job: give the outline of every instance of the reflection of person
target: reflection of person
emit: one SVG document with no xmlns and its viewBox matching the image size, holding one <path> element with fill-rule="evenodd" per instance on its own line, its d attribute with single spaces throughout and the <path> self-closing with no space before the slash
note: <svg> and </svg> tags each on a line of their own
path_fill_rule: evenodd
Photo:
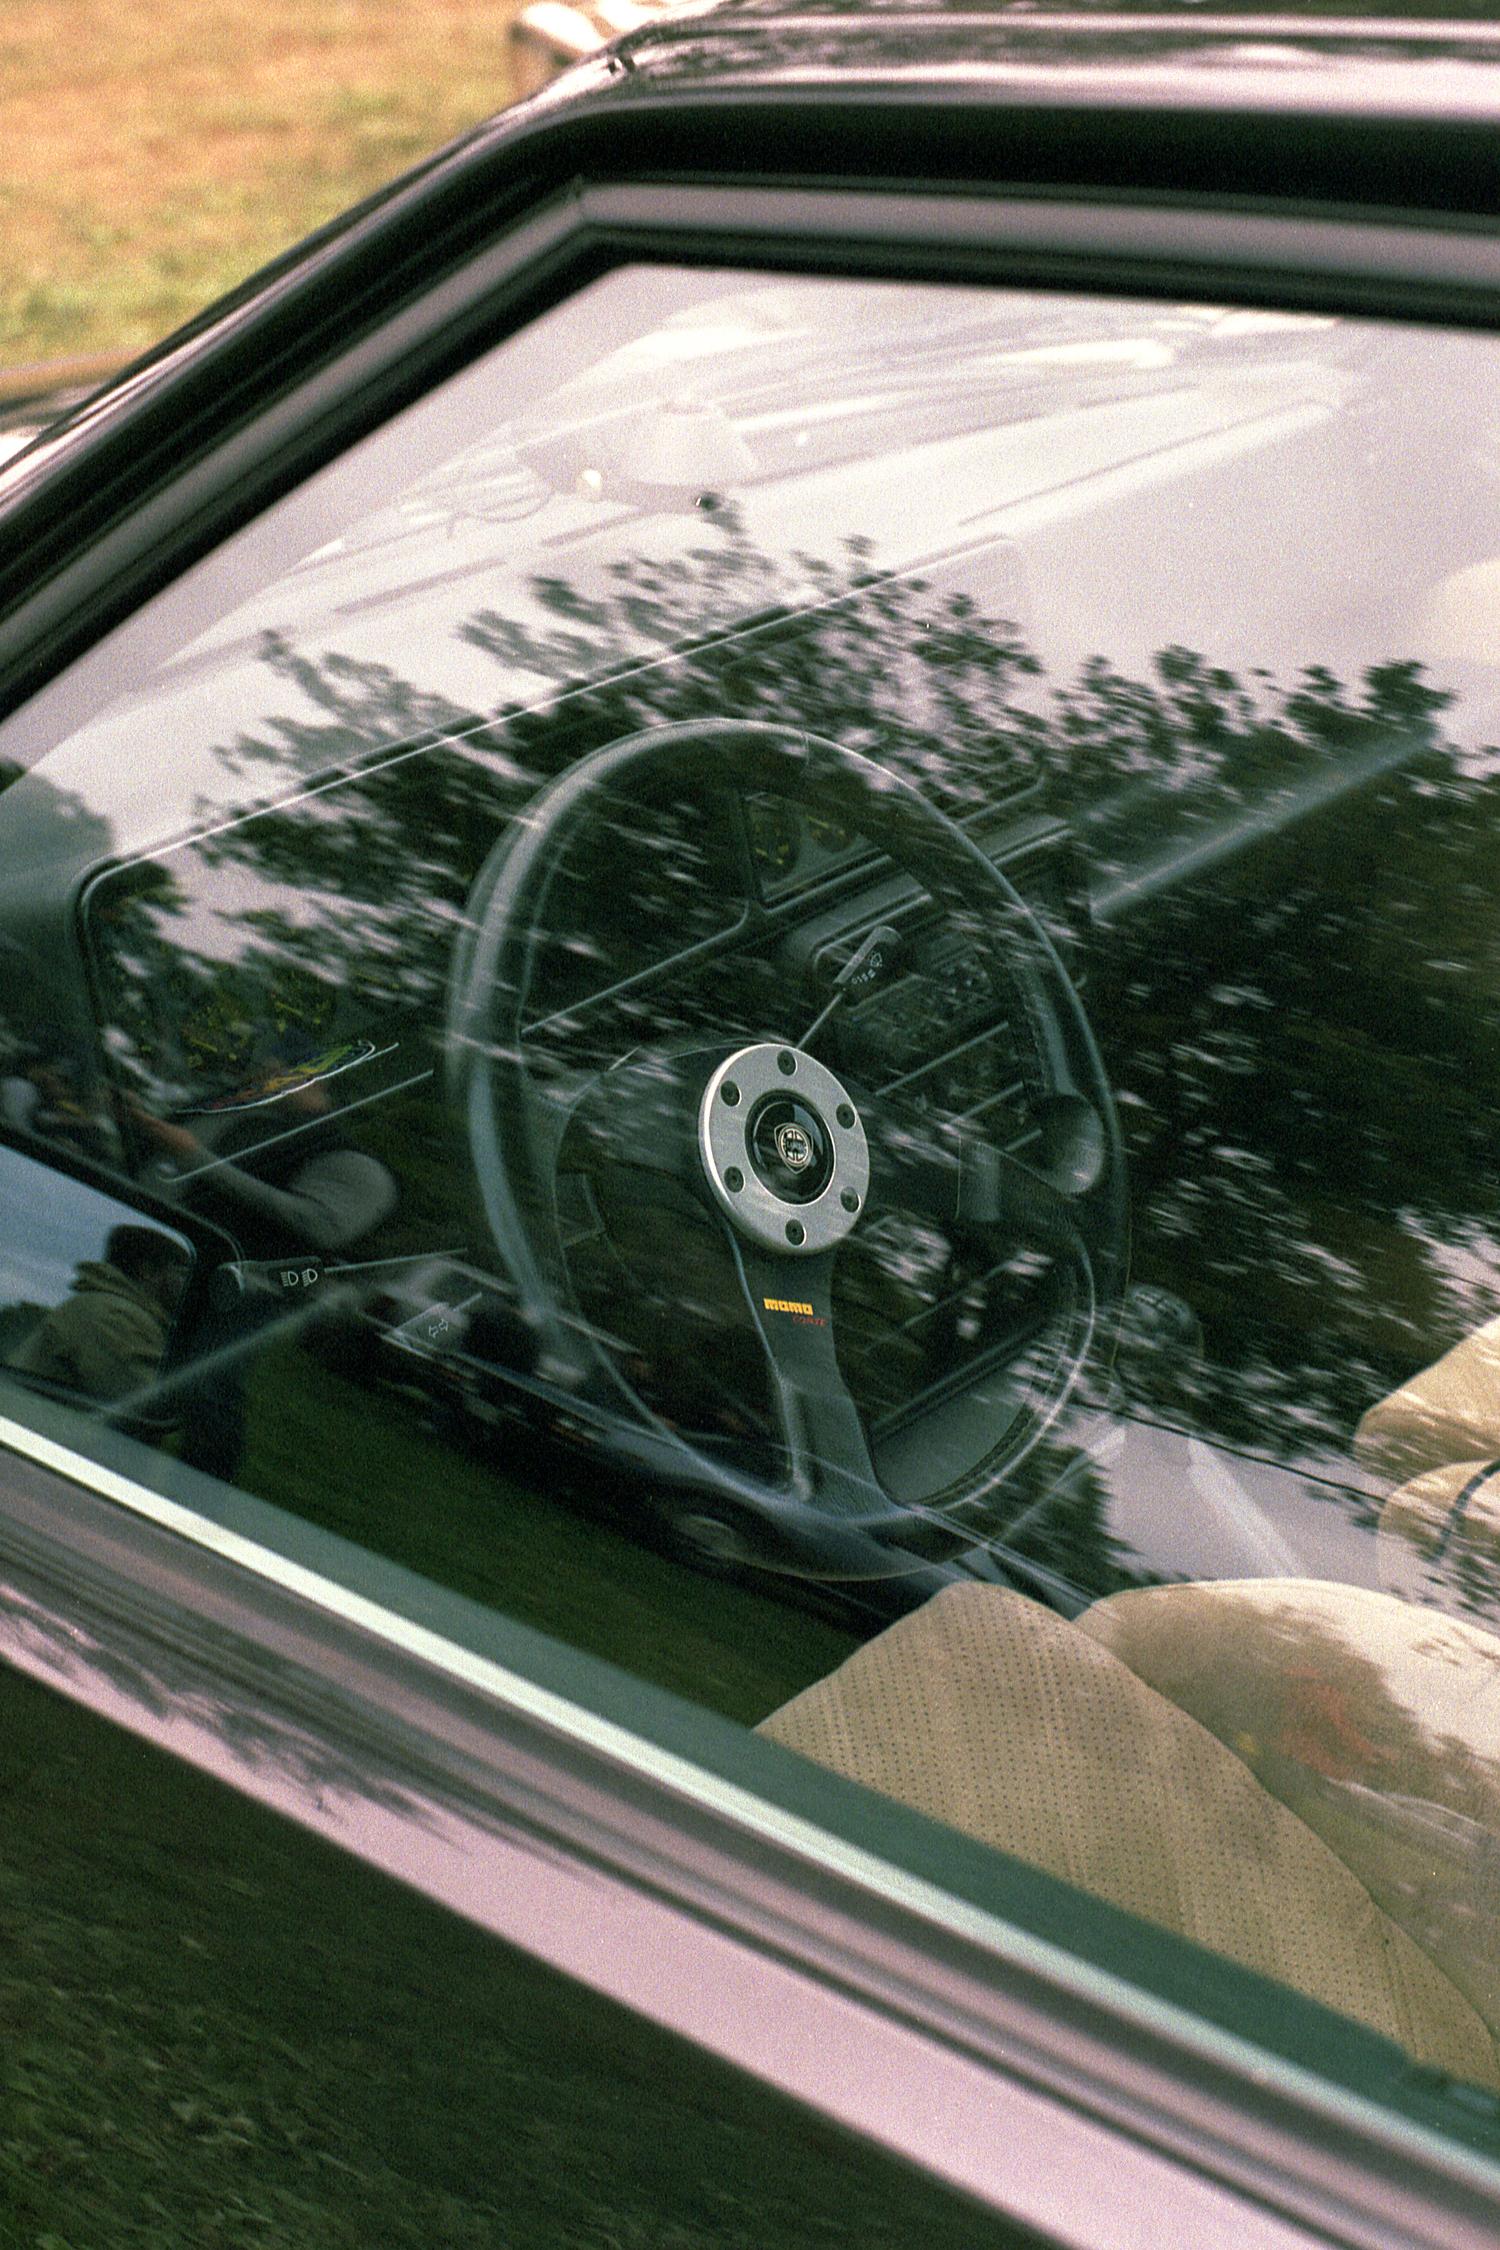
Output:
<svg viewBox="0 0 1500 2250">
<path fill-rule="evenodd" d="M 270 1258 L 340 1251 L 361 1239 L 391 1213 L 397 1198 L 395 1184 L 385 1165 L 350 1144 L 332 1118 L 333 1105 L 325 1083 L 313 1081 L 294 1088 L 252 1113 L 257 1143 L 237 1162 L 231 1134 L 211 1148 L 190 1127 L 155 1117 L 137 1102 L 131 1105 L 131 1117 L 144 1136 L 191 1181 L 188 1191 L 194 1206 L 227 1227 L 251 1257 Z"/>
<path fill-rule="evenodd" d="M 141 1135 L 179 1168 L 184 1196 L 201 1212 L 227 1229 L 252 1261 L 299 1259 L 345 1251 L 371 1234 L 396 1206 L 398 1188 L 387 1166 L 351 1144 L 337 1120 L 326 1083 L 312 1079 L 236 1113 L 212 1146 L 183 1124 L 158 1118 L 134 1101 L 129 1112 Z M 252 1296 L 210 1318 L 196 1339 L 205 1366 L 182 1396 L 181 1458 L 193 1466 L 230 1482 L 237 1476 L 244 1444 L 246 1413 L 246 1358 L 257 1332 L 277 1317 L 278 1299 Z"/>
<path fill-rule="evenodd" d="M 119 1154 L 111 1123 L 88 1108 L 76 1090 L 74 1074 L 65 1061 L 38 1054 L 0 1078 L 0 1125 L 19 1135 L 74 1149 L 88 1156 L 112 1160 Z"/>
<path fill-rule="evenodd" d="M 101 1402 L 113 1402 L 151 1383 L 164 1357 L 171 1317 L 185 1276 L 186 1256 L 180 1244 L 163 1232 L 136 1225 L 121 1225 L 110 1231 L 103 1260 L 80 1263 L 71 1296 L 48 1312 L 11 1358 L 11 1367 L 19 1374 L 82 1393 Z"/>
</svg>

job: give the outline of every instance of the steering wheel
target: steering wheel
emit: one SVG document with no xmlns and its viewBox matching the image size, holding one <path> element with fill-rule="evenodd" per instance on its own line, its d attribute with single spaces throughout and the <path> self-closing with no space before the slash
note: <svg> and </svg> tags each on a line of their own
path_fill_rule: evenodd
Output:
<svg viewBox="0 0 1500 2250">
<path fill-rule="evenodd" d="M 447 1057 L 491 1237 L 541 1341 L 541 1367 L 576 1403 L 576 1428 L 670 1498 L 705 1550 L 803 1574 L 864 1579 L 911 1570 L 915 1526 L 954 1531 L 1003 1485 L 1053 1422 L 1078 1378 L 1124 1276 L 1126 1207 L 1119 1129 L 1099 1053 L 1075 988 L 1039 918 L 977 844 L 906 779 L 842 744 L 769 723 L 711 720 L 652 728 L 584 757 L 541 790 L 493 851 L 477 882 L 452 982 Z M 921 888 L 1022 1045 L 1039 1161 L 1022 1161 L 961 1116 L 935 1116 L 832 1067 L 780 1023 L 756 1037 L 683 1036 L 631 1047 L 603 1067 L 568 1070 L 549 1059 L 534 993 L 560 871 L 607 819 L 636 834 L 653 806 L 709 795 L 792 799 L 805 818 L 855 833 Z M 1021 1247 L 1045 1279 L 1046 1317 L 1032 1322 L 1030 1382 L 923 1492 L 892 1492 L 882 1478 L 839 1360 L 834 1271 L 844 1247 L 892 1206 L 993 1256 Z M 563 1183 L 578 1176 L 668 1210 L 686 1194 L 718 1223 L 732 1262 L 743 1320 L 763 1357 L 778 1432 L 773 1473 L 760 1474 L 676 1429 L 633 1388 L 619 1345 L 581 1311 L 571 1276 Z M 683 974 L 694 946 L 644 977 Z M 956 1386 L 974 1422 L 974 1385 Z"/>
</svg>

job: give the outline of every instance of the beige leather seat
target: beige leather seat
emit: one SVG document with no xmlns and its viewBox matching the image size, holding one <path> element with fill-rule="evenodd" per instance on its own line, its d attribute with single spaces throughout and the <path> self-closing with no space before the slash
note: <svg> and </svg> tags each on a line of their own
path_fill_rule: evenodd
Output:
<svg viewBox="0 0 1500 2250">
<path fill-rule="evenodd" d="M 1354 1433 L 1353 1452 L 1362 1463 L 1398 1479 L 1408 1479 L 1433 1468 L 1460 1461 L 1479 1462 L 1500 1457 L 1500 1319 L 1484 1325 L 1367 1411 Z"/>
<path fill-rule="evenodd" d="M 1500 1417 L 1500 1320 L 1479 1329 L 1367 1411 L 1354 1434 L 1354 1453 L 1365 1465 L 1402 1480 L 1383 1510 L 1378 1528 L 1381 1584 L 1404 1599 L 1473 1618 L 1500 1633 Z"/>
<path fill-rule="evenodd" d="M 1019 1595 L 984 1585 L 957 1585 L 888 1630 L 764 1722 L 761 1731 L 795 1750 L 1153 1922 L 1291 1986 L 1396 2040 L 1421 2061 L 1490 2086 L 1500 2085 L 1494 2043 L 1478 2009 L 1308 1821 L 1262 1786 L 1237 1719 L 1221 1733 L 1149 1676 L 1154 1666 L 1195 1699 L 1201 1667 L 1165 1661 L 1176 1630 L 1166 1610 L 1130 1611 L 1125 1604 L 1201 1599 L 1181 1612 L 1182 1632 L 1214 1668 L 1201 1628 L 1220 1588 L 1192 1588 L 1117 1597 L 1073 1625 Z M 1296 1666 L 1297 1634 L 1272 1630 L 1279 1658 Z M 1261 1661 L 1247 1654 L 1243 1670 L 1258 1683 Z M 1497 1661 L 1500 1645 L 1478 1634 Z"/>
<path fill-rule="evenodd" d="M 1374 1899 L 1468 1997 L 1493 2031 L 1500 2033 L 1500 1639 L 1474 1625 L 1377 1592 L 1327 1582 L 1270 1580 L 1155 1589 L 1116 1595 L 1085 1613 L 1078 1626 L 1241 1758 L 1255 1778 L 1334 1851 Z"/>
<path fill-rule="evenodd" d="M 1407 1601 L 1443 1609 L 1500 1634 L 1500 1465 L 1492 1461 L 1459 1461 L 1432 1468 L 1397 1488 L 1382 1511 L 1377 1534 L 1381 1584 Z"/>
</svg>

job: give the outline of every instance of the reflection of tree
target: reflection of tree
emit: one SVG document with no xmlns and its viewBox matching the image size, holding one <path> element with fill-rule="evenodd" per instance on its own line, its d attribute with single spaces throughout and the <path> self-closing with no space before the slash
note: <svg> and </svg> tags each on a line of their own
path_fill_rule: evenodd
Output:
<svg viewBox="0 0 1500 2250">
<path fill-rule="evenodd" d="M 0 1306 L 0 1367 L 5 1366 L 24 1343 L 46 1314 L 48 1307 L 39 1302 L 28 1300 L 12 1300 Z"/>
<path fill-rule="evenodd" d="M 112 827 L 75 791 L 59 787 L 39 772 L 0 761 L 0 789 L 4 842 L 0 852 L 0 1116 L 8 1133 L 58 1145 L 96 1161 L 112 1162 L 116 1152 L 115 1134 L 99 1089 L 98 1030 L 69 956 L 58 940 L 59 909 L 83 870 L 104 860 L 112 845 Z"/>
<path fill-rule="evenodd" d="M 1028 1456 L 1009 1493 L 995 1536 L 995 1558 L 1022 1590 L 1034 1589 L 1071 1613 L 1088 1603 L 1128 1587 L 1145 1585 L 1149 1579 L 1110 1532 L 1110 1494 L 1098 1467 L 1081 1450 L 1047 1438 Z M 1028 1565 L 1045 1575 L 1033 1582 Z"/>
<path fill-rule="evenodd" d="M 1500 1557 L 1480 1545 L 1459 1544 L 1445 1575 L 1441 1561 L 1432 1574 L 1441 1586 L 1444 1582 L 1453 1589 L 1457 1610 L 1492 1630 L 1500 1616 Z"/>
<path fill-rule="evenodd" d="M 1185 873 L 1118 919 L 1101 955 L 1096 1000 L 1130 1141 L 1141 1265 L 1162 1280 L 1191 1271 L 1193 1303 L 1209 1334 L 1198 1409 L 1224 1435 L 1295 1451 L 1341 1441 L 1370 1400 L 1488 1309 L 1482 1287 L 1458 1288 L 1452 1252 L 1485 1250 L 1497 1179 L 1491 1124 L 1500 1051 L 1500 958 L 1493 923 L 1493 857 L 1500 834 L 1500 782 L 1485 772 L 1466 777 L 1436 728 L 1443 699 L 1406 664 L 1371 671 L 1357 700 L 1326 675 L 1310 674 L 1269 723 L 1257 720 L 1238 684 L 1170 651 L 1153 719 L 1186 743 L 1187 781 L 1147 805 Z M 1141 689 L 1096 677 L 1090 718 L 1123 733 L 1137 771 Z M 1259 815 L 1247 847 L 1195 869 L 1193 851 L 1240 807 Z M 1095 819 L 1105 861 L 1122 853 L 1106 804 Z"/>
<path fill-rule="evenodd" d="M 650 725 L 730 714 L 828 733 L 902 770 L 958 815 L 1024 795 L 1062 817 L 1087 868 L 1099 927 L 1088 949 L 1089 1003 L 1122 1104 L 1133 1170 L 1138 1270 L 1192 1302 L 1209 1346 L 1192 1388 L 1203 1428 L 1288 1458 L 1339 1450 L 1366 1403 L 1485 1308 L 1485 1282 L 1457 1278 L 1465 1251 L 1487 1272 L 1500 997 L 1492 906 L 1500 783 L 1441 737 L 1442 696 L 1407 662 L 1371 669 L 1356 689 L 1315 668 L 1292 687 L 1236 676 L 1181 648 L 1162 651 L 1149 679 L 1127 681 L 1098 659 L 1045 703 L 1038 664 L 1010 623 L 985 616 L 968 595 L 877 574 L 857 542 L 844 565 L 766 557 L 724 503 L 684 553 L 616 562 L 602 591 L 555 576 L 531 584 L 526 618 L 485 609 L 459 623 L 462 639 L 553 690 L 547 702 L 483 717 L 422 692 L 390 665 L 306 655 L 268 638 L 264 662 L 312 703 L 314 716 L 274 718 L 224 748 L 228 764 L 298 783 L 298 797 L 216 831 L 109 893 L 109 948 L 127 970 L 119 1001 L 126 1061 L 144 1073 L 155 1042 L 145 1005 L 232 1045 L 236 1025 L 333 994 L 437 1036 L 467 895 L 505 820 L 541 780 L 592 749 Z M 603 857 L 584 908 L 642 916 L 654 881 L 683 883 L 684 846 L 677 840 L 624 884 Z M 192 913 L 217 912 L 219 953 L 187 943 Z M 639 808 L 617 814 L 616 844 L 649 824 Z"/>
<path fill-rule="evenodd" d="M 1339 1855 L 1382 1906 L 1418 1940 L 1493 2026 L 1500 2027 L 1500 1925 L 1494 1880 L 1496 1807 L 1500 1802 L 1500 1766 L 1482 1733 L 1483 1721 L 1444 1727 L 1434 1715 L 1487 1712 L 1500 1670 L 1500 1641 L 1391 1605 L 1383 1616 L 1379 1596 L 1357 1595 L 1347 1617 L 1339 1614 L 1337 1589 L 1302 1588 L 1241 1600 L 1221 1589 L 1145 1596 L 1097 1613 L 1089 1628 L 1152 1685 L 1208 1728 Z"/>
<path fill-rule="evenodd" d="M 147 1658 L 123 1628 L 85 1633 L 12 1587 L 0 1592 L 0 1637 L 18 1648 L 37 1677 L 54 1677 L 73 1686 L 103 1688 L 123 1702 L 142 1731 L 157 1731 L 169 1721 L 186 1722 L 212 1735 L 236 1768 L 277 1780 L 315 1802 L 341 1798 L 355 1805 L 378 1805 L 425 1824 L 432 1812 L 415 1791 L 375 1774 L 373 1762 L 336 1747 L 328 1733 L 320 1734 L 293 1715 L 257 1705 L 251 1695 L 227 1696 L 203 1685 L 201 1659 L 159 1637 Z"/>
<path fill-rule="evenodd" d="M 926 580 L 886 578 L 870 569 L 868 544 L 851 539 L 843 569 L 808 555 L 784 564 L 759 552 L 725 503 L 714 540 L 665 562 L 641 557 L 613 566 L 614 590 L 584 597 L 562 580 L 540 581 L 533 592 L 555 624 L 549 631 L 484 611 L 462 628 L 462 637 L 507 665 L 563 683 L 581 678 L 606 682 L 566 699 L 567 728 L 580 752 L 647 726 L 728 714 L 801 726 L 874 756 L 906 774 L 951 812 L 974 811 L 1040 776 L 1048 736 L 1019 694 L 1041 669 L 1010 623 L 983 616 L 967 593 L 936 594 Z M 551 714 L 518 721 L 519 742 L 556 742 Z M 748 624 L 723 637 L 702 639 L 705 623 L 728 618 L 735 607 Z M 670 662 L 641 665 L 642 647 L 672 650 Z"/>
</svg>

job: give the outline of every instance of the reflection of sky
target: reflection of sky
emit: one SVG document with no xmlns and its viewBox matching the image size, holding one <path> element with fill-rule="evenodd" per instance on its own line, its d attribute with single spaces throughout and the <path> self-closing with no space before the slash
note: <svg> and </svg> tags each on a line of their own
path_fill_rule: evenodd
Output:
<svg viewBox="0 0 1500 2250">
<path fill-rule="evenodd" d="M 79 1262 L 102 1258 L 106 1237 L 117 1224 L 142 1223 L 140 1215 L 127 1206 L 14 1150 L 0 1147 L 0 1209 L 7 1215 L 0 1241 L 0 1308 L 18 1301 L 49 1306 L 60 1303 L 70 1291 Z"/>
<path fill-rule="evenodd" d="M 1132 1419 L 1102 1417 L 1085 1443 L 1109 1491 L 1109 1532 L 1150 1567 L 1190 1579 L 1326 1578 L 1373 1587 L 1379 1583 L 1373 1526 L 1362 1519 L 1371 1503 L 1358 1489 L 1365 1480 L 1355 1463 L 1329 1463 L 1334 1481 L 1327 1482 L 1254 1457 L 1232 1453 L 1170 1428 Z"/>
<path fill-rule="evenodd" d="M 47 771 L 111 814 L 126 852 L 263 796 L 302 772 L 418 734 L 439 712 L 384 700 L 393 672 L 458 713 L 548 701 L 561 674 L 590 669 L 588 602 L 609 603 L 622 567 L 678 572 L 710 535 L 690 507 L 648 505 L 650 478 L 612 484 L 609 462 L 658 447 L 691 370 L 693 412 L 675 415 L 705 450 L 682 461 L 680 477 L 734 495 L 752 546 L 783 569 L 793 605 L 800 556 L 842 554 L 845 536 L 860 532 L 895 573 L 953 567 L 981 598 L 997 552 L 1009 558 L 1006 605 L 1057 686 L 1098 650 L 1132 674 L 1174 642 L 1289 680 L 1314 660 L 1352 678 L 1364 664 L 1417 655 L 1479 700 L 1473 728 L 1489 726 L 1500 667 L 1500 583 L 1488 443 L 1500 381 L 1495 339 L 1359 323 L 1097 299 L 632 268 L 593 284 L 342 457 L 264 521 L 226 544 L 204 578 L 202 631 L 179 633 L 144 714 L 127 698 L 55 755 Z M 709 566 L 696 583 L 697 628 L 725 627 L 772 592 Z M 557 658 L 496 657 L 457 630 L 482 608 L 544 643 L 562 630 Z M 781 430 L 776 471 L 737 488 L 724 472 L 725 432 L 753 450 L 761 424 Z M 312 688 L 267 659 L 270 628 L 312 659 L 336 650 L 343 667 Z M 563 579 L 583 609 L 563 620 L 537 599 L 536 577 Z M 239 736 L 278 741 L 284 763 L 233 764 Z M 953 370 L 999 386 L 978 427 Z M 653 654 L 652 624 L 636 614 L 626 635 L 636 661 Z M 933 399 L 939 341 L 954 405 Z M 1453 399 L 1472 405 L 1455 439 Z"/>
</svg>

